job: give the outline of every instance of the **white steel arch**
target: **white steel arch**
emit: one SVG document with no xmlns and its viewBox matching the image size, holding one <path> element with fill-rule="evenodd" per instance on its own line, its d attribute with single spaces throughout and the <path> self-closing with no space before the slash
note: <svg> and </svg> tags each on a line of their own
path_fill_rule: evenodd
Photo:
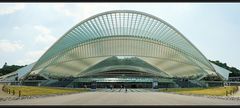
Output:
<svg viewBox="0 0 240 108">
<path fill-rule="evenodd" d="M 111 56 L 136 56 L 157 67 L 169 75 L 169 77 L 196 76 L 192 78 L 197 78 L 205 76 L 209 72 L 215 72 L 215 70 L 203 54 L 175 28 L 166 22 L 152 15 L 142 12 L 130 10 L 115 10 L 113 11 L 104 12 L 93 16 L 80 22 L 68 31 L 45 52 L 36 63 L 32 70 L 44 74 L 53 74 L 61 76 L 65 76 L 67 75 L 74 76 L 79 75 L 82 71 L 95 64 Z"/>
</svg>

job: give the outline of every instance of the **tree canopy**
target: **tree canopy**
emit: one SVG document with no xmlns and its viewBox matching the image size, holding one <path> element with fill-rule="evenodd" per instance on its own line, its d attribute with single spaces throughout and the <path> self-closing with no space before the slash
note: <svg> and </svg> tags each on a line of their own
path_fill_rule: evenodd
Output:
<svg viewBox="0 0 240 108">
<path fill-rule="evenodd" d="M 20 68 L 27 66 L 28 65 L 23 66 L 15 65 L 8 66 L 6 62 L 1 69 L 0 67 L 0 76 L 8 74 L 17 70 Z"/>
<path fill-rule="evenodd" d="M 228 63 L 223 63 L 217 60 L 215 61 L 208 60 L 211 62 L 219 66 L 228 70 L 232 72 L 232 73 L 229 74 L 229 77 L 240 77 L 240 70 L 234 67 L 230 67 L 226 64 Z"/>
</svg>

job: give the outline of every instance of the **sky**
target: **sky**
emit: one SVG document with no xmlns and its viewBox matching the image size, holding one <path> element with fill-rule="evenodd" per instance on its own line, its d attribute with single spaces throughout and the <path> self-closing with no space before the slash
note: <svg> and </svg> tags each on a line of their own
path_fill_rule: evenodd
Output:
<svg viewBox="0 0 240 108">
<path fill-rule="evenodd" d="M 232 66 L 240 69 L 240 3 L 159 3 L 155 3 L 0 3 L 0 67 L 2 67 L 6 61 L 10 65 L 26 65 L 37 61 L 45 51 L 49 48 L 65 33 L 75 25 L 81 21 L 89 17 L 102 12 L 113 10 L 134 10 L 148 13 L 160 18 L 176 28 L 210 60 L 218 60 L 225 63 L 229 66 Z"/>
</svg>

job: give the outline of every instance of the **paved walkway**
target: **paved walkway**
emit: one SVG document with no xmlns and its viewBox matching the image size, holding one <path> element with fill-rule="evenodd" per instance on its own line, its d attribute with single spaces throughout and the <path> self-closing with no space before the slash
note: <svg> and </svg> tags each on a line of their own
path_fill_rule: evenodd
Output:
<svg viewBox="0 0 240 108">
<path fill-rule="evenodd" d="M 4 101 L 0 102 L 0 105 L 240 105 L 240 101 L 234 100 L 227 100 L 211 98 L 202 97 L 190 96 L 180 95 L 167 93 L 159 92 L 118 92 L 117 89 L 113 89 L 117 91 L 115 92 L 103 92 L 99 91 L 95 92 L 87 92 L 76 94 L 65 95 L 59 96 L 49 97 L 45 97 L 32 99 L 16 100 L 8 101 Z M 135 89 L 136 91 L 139 89 Z"/>
<path fill-rule="evenodd" d="M 131 88 L 127 89 L 127 91 L 124 89 L 117 88 L 111 89 L 99 89 L 99 88 L 95 91 L 98 92 L 154 92 L 154 90 L 152 89 L 135 89 Z M 159 91 L 159 90 L 158 89 L 158 91 Z"/>
</svg>

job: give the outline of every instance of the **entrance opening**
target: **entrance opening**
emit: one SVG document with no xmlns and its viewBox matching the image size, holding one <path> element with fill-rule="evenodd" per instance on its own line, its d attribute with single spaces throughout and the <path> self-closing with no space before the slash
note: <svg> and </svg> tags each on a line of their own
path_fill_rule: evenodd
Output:
<svg viewBox="0 0 240 108">
<path fill-rule="evenodd" d="M 137 88 L 137 85 L 133 84 L 135 85 L 131 85 L 131 88 Z"/>
</svg>

